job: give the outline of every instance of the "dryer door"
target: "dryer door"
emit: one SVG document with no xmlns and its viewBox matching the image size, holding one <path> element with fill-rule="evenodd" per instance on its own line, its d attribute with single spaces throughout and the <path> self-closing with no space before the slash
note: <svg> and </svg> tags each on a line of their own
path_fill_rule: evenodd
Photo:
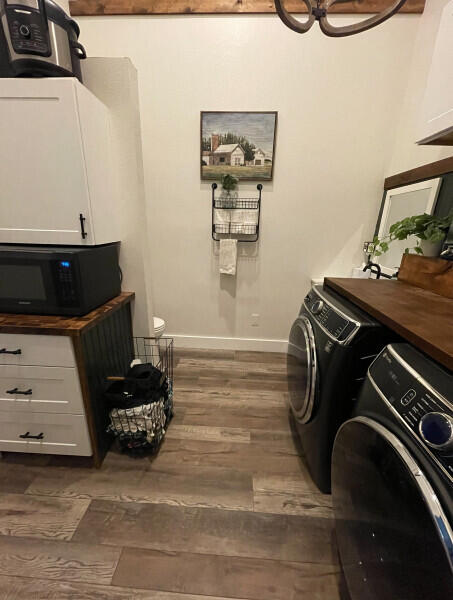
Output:
<svg viewBox="0 0 453 600">
<path fill-rule="evenodd" d="M 296 419 L 302 423 L 307 423 L 312 417 L 315 399 L 317 372 L 316 349 L 313 328 L 308 318 L 303 316 L 295 321 L 290 333 L 287 358 L 287 368 L 289 392 L 289 398 L 292 411 Z"/>
<path fill-rule="evenodd" d="M 444 600 L 452 596 L 453 585 L 453 533 L 447 517 L 429 481 L 407 449 L 394 434 L 378 423 L 365 417 L 358 417 L 343 424 L 336 437 L 332 462 L 332 493 L 339 551 L 352 600 Z"/>
</svg>

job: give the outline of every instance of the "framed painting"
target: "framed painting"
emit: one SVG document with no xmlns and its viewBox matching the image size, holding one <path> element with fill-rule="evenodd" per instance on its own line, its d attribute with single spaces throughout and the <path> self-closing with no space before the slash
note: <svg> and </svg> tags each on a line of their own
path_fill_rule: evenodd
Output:
<svg viewBox="0 0 453 600">
<path fill-rule="evenodd" d="M 200 157 L 201 179 L 206 180 L 220 180 L 224 174 L 231 174 L 240 180 L 267 181 L 272 180 L 275 157 L 275 143 L 277 120 L 277 111 L 264 112 L 214 111 L 202 111 L 200 123 L 201 136 L 200 145 Z"/>
</svg>

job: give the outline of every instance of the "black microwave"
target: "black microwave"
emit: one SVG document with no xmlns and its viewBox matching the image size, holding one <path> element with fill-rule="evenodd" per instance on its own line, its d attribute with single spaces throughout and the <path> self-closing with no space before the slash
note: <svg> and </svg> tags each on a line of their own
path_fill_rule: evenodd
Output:
<svg viewBox="0 0 453 600">
<path fill-rule="evenodd" d="M 121 289 L 121 279 L 118 259 L 119 243 L 88 247 L 76 247 L 0 245 L 0 312 L 77 316 L 84 315 L 120 293 Z"/>
</svg>

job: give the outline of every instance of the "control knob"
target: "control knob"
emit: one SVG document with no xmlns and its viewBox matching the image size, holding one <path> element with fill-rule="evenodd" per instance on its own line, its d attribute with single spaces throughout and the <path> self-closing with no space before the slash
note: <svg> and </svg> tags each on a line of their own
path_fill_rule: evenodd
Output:
<svg viewBox="0 0 453 600">
<path fill-rule="evenodd" d="M 20 24 L 19 31 L 20 35 L 25 38 L 29 38 L 31 37 L 31 33 L 30 29 L 27 25 L 23 24 L 21 26 Z"/>
<path fill-rule="evenodd" d="M 323 309 L 324 305 L 324 303 L 322 300 L 318 300 L 312 305 L 311 312 L 315 315 L 317 315 L 321 313 Z"/>
<path fill-rule="evenodd" d="M 445 413 L 435 412 L 431 412 L 424 415 L 420 421 L 419 426 L 419 431 L 422 438 L 430 447 L 440 450 L 447 450 L 453 447 L 453 418 Z"/>
</svg>

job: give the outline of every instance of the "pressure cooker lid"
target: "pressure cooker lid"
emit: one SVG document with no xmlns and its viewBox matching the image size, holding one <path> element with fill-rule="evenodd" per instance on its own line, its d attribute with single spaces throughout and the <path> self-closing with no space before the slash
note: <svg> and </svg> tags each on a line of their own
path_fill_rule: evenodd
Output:
<svg viewBox="0 0 453 600">
<path fill-rule="evenodd" d="M 72 28 L 76 34 L 77 39 L 80 33 L 80 29 L 77 23 L 72 19 L 66 13 L 61 7 L 52 0 L 45 0 L 45 7 L 48 18 L 62 27 L 66 30 Z"/>
</svg>

